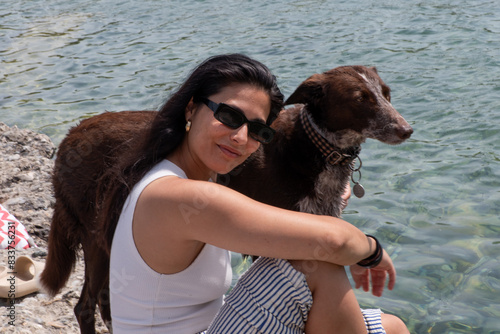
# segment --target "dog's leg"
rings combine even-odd
[[[112,332],[111,314],[110,307],[110,302],[109,279],[109,260],[106,253],[103,250],[103,254],[100,257],[102,260],[99,266],[98,270],[94,271],[94,281],[101,284],[98,295],[98,301],[101,317],[111,334]]]
[[[87,273],[85,276],[86,278],[81,293],[79,300],[77,304],[74,309],[74,312],[80,327],[80,334],[95,334],[95,314],[96,300],[92,298],[89,292],[89,285],[87,277]]]
[[[99,304],[100,313],[103,321],[111,332],[111,317],[109,295],[109,258],[105,250],[94,244],[92,240],[85,240],[82,244],[85,256],[85,280],[80,299],[75,309],[75,313],[79,323],[82,334],[95,333],[95,318],[96,304]]]
[[[113,332],[112,330],[111,313],[110,309],[109,290],[108,285],[109,287],[109,278],[107,275],[105,279],[103,279],[104,285],[99,294],[99,306],[102,319],[111,334]]]

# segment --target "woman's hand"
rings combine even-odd
[[[378,297],[382,296],[387,276],[389,276],[388,289],[391,290],[394,288],[396,277],[396,271],[392,261],[384,249],[383,257],[381,263],[373,268],[369,269],[356,265],[351,265],[350,269],[352,277],[355,283],[355,287],[358,288],[362,287],[365,292],[370,291],[370,279],[371,277],[372,293],[373,295]]]

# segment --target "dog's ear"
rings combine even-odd
[[[372,67],[368,68],[371,70],[373,70],[377,75],[378,73],[377,68],[374,66]]]
[[[296,104],[312,104],[323,96],[323,74],[315,74],[303,82],[285,102],[285,105]]]

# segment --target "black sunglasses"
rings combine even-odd
[[[247,122],[250,137],[262,143],[268,143],[274,138],[275,130],[263,123],[255,121],[249,121],[242,112],[226,104],[222,103],[218,104],[206,98],[199,99],[209,108],[214,112],[214,116],[219,122],[233,129],[237,129]]]

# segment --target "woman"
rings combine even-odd
[[[274,77],[265,66],[243,55],[225,55],[210,58],[197,67],[186,81],[161,109],[153,124],[148,138],[119,163],[116,169],[122,182],[115,183],[102,194],[110,199],[100,211],[100,217],[107,221],[106,236],[111,249],[110,262],[110,296],[114,333],[149,333],[153,332],[194,333],[206,330],[222,304],[222,296],[228,290],[231,280],[231,270],[228,250],[273,258],[294,259],[293,267],[310,286],[315,305],[310,312],[306,332],[366,333],[364,319],[341,266],[354,264],[375,255],[379,263],[376,268],[380,274],[376,284],[384,283],[387,272],[393,285],[395,273],[391,260],[374,239],[366,236],[352,225],[338,219],[288,211],[265,205],[212,182],[217,173],[225,174],[240,164],[262,144],[272,139],[273,131],[269,126],[283,106],[283,97],[278,88]],[[402,326],[398,318],[387,316],[383,324]],[[334,320],[333,327],[323,322],[324,311]],[[219,316],[219,323],[232,320]],[[334,283],[335,292],[326,292]],[[316,301],[315,290],[322,292]]]

